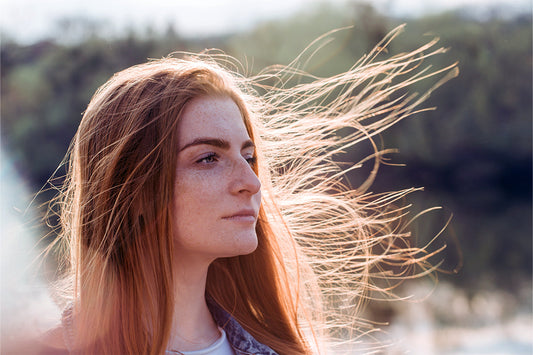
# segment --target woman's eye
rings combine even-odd
[[[214,153],[209,153],[198,160],[195,162],[200,163],[213,163],[217,161],[217,155]]]
[[[256,162],[256,160],[257,160],[255,156],[249,156],[251,157],[246,157],[246,161],[247,161],[249,165],[254,166]]]

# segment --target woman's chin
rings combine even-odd
[[[249,245],[246,246],[249,247],[245,249],[241,254],[241,255],[245,255],[253,253],[257,248],[258,244],[257,238],[255,238],[251,241],[250,241]]]
[[[255,234],[244,236],[238,239],[235,244],[231,251],[228,251],[228,257],[243,255],[247,255],[252,253],[256,250],[258,245],[258,240]]]

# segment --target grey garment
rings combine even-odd
[[[259,342],[240,325],[234,318],[211,299],[207,296],[207,304],[214,319],[218,326],[224,329],[229,341],[237,355],[247,355],[251,354],[258,355],[279,355],[269,347]]]
[[[210,311],[215,321],[219,327],[223,328],[230,343],[236,355],[279,355],[269,347],[259,342],[250,334],[228,313],[221,307],[208,297],[207,302]],[[72,322],[72,305],[64,310],[62,318],[65,342],[68,350],[72,350],[72,344],[74,337],[74,330]]]

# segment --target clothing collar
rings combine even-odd
[[[209,297],[206,298],[208,307],[217,325],[225,330],[229,341],[238,355],[252,354],[257,355],[277,355],[277,353],[269,347],[259,342],[250,334],[225,310]]]
[[[227,338],[237,355],[279,355],[269,347],[259,342],[250,334],[226,311],[220,306],[210,297],[206,297],[208,307],[217,325],[225,330]],[[68,350],[72,350],[74,337],[73,314],[73,305],[71,304],[63,310],[62,319],[64,340]]]

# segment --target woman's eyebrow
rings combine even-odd
[[[241,150],[243,150],[250,147],[255,148],[255,144],[250,140],[248,138],[248,140],[244,142],[241,148]]]
[[[227,140],[216,138],[201,137],[195,139],[191,142],[187,144],[180,149],[180,152],[192,146],[201,145],[209,145],[217,147],[226,150],[230,149],[230,144]],[[242,144],[241,150],[251,147],[255,147],[255,144],[251,140],[247,140]]]
[[[222,139],[216,138],[209,138],[201,137],[195,139],[191,142],[187,144],[180,149],[180,152],[192,146],[201,145],[211,145],[225,150],[229,149],[230,145],[228,141]]]

